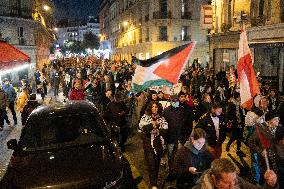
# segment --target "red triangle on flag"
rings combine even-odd
[[[153,73],[162,78],[174,84],[177,84],[178,81],[181,73],[184,67],[184,66],[188,60],[190,53],[194,47],[194,43],[190,43],[190,45],[183,50],[164,60],[163,59],[164,62],[155,69]]]

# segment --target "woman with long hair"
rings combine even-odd
[[[209,152],[207,149],[206,140],[206,133],[202,128],[198,128],[193,130],[188,140],[183,147],[178,150],[176,156],[175,161],[177,172],[177,180],[176,185],[178,189],[189,189],[193,187],[196,183],[199,178],[206,169],[210,168],[210,165],[213,160],[213,156]]]
[[[146,112],[142,117],[139,124],[139,128],[142,132],[143,134],[142,136],[144,153],[146,164],[149,173],[150,183],[152,187],[152,189],[157,189],[157,182],[161,158],[165,147],[164,140],[165,132],[168,128],[168,124],[165,119],[162,115],[162,106],[159,102],[154,101],[150,103]]]

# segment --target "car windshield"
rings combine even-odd
[[[29,121],[23,129],[19,144],[24,151],[31,151],[44,149],[57,148],[78,145],[94,143],[102,141],[106,138],[107,132],[102,120],[95,114],[87,113],[89,114],[76,114],[60,116],[51,116],[43,120],[38,120],[34,119]]]

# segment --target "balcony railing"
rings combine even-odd
[[[28,19],[32,19],[32,9],[26,8],[19,8],[15,6],[1,6],[0,11],[0,16],[15,17],[25,18]]]
[[[160,35],[159,37],[158,35],[158,41],[168,41],[168,36],[164,35]]]
[[[170,11],[166,12],[162,11],[155,11],[157,12],[153,12],[153,19],[171,19],[172,17],[172,15]]]
[[[184,19],[190,19],[188,20],[192,19],[192,13],[190,12],[184,12],[181,14],[181,18]]]

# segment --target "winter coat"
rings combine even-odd
[[[164,138],[166,133],[166,131],[168,128],[168,124],[165,119],[164,117],[158,116],[159,117],[155,120],[157,121],[159,125],[157,129],[158,129],[159,132],[157,136],[154,136],[153,133],[154,127],[152,123],[154,120],[151,115],[144,114],[141,119],[139,123],[139,128],[142,132],[143,134],[142,138],[144,151],[147,150],[153,150],[157,153],[161,154],[163,150]],[[156,144],[155,141],[158,141]]]
[[[107,104],[106,110],[104,113],[104,118],[109,122],[114,122],[117,126],[121,127],[125,127],[127,126],[127,122],[126,118],[129,110],[128,109],[124,102],[116,102],[114,101]]]
[[[0,109],[6,109],[7,103],[7,98],[5,92],[2,90],[0,90]]]
[[[29,100],[25,106],[24,107],[21,115],[22,121],[22,125],[25,125],[28,118],[32,111],[37,107],[41,105],[37,100]]]
[[[176,107],[171,106],[167,107],[163,112],[163,115],[168,123],[169,127],[167,131],[166,139],[167,143],[173,144],[178,140],[184,140],[184,142],[185,142],[192,130],[192,126],[193,116],[191,108],[185,103],[183,104],[179,104],[179,107],[174,108]]]
[[[211,176],[211,171],[210,169],[204,173],[199,180],[197,185],[192,188],[193,189],[213,189],[217,188],[214,186],[213,179],[212,181],[210,174]],[[279,189],[279,185],[277,185],[273,188],[272,188],[265,184],[264,186],[260,186],[254,185],[246,181],[242,178],[238,176],[236,179],[236,185],[232,188],[235,189]]]
[[[227,123],[231,123],[230,125],[231,127],[227,129],[230,130],[231,130],[233,136],[237,136],[242,137],[242,132],[245,120],[245,116],[244,112],[241,108],[239,103],[234,100],[230,100],[228,104],[227,112],[226,113],[226,117]],[[238,112],[237,110],[238,107]],[[229,124],[228,125],[229,127]]]
[[[210,168],[211,162],[213,161],[213,157],[204,147],[200,150],[199,151],[195,148],[192,145],[188,140],[183,147],[177,151],[177,153],[175,159],[175,165],[177,173],[177,184],[179,185],[181,184],[185,186],[186,185],[195,185],[198,179],[201,175],[199,174],[192,174],[188,171],[189,167],[193,167],[197,169],[197,172],[203,172],[209,168]]]
[[[218,145],[220,147],[225,140],[226,138],[226,124],[224,116],[219,116],[219,141],[217,140],[216,131],[213,120],[212,121],[211,114],[209,113],[207,113],[199,120],[197,126],[196,124],[196,128],[201,128],[206,131],[207,137],[207,141],[209,146],[214,148]]]
[[[26,90],[23,90],[18,97],[16,104],[16,111],[22,112],[24,107],[26,104],[29,98],[27,92],[26,94]]]
[[[85,99],[85,95],[84,90],[72,89],[70,92],[69,96],[69,100],[84,100]]]
[[[8,84],[10,85],[3,85],[3,89],[5,92],[7,96],[8,101],[9,103],[14,102],[17,97],[17,94],[15,90],[12,85]]]

